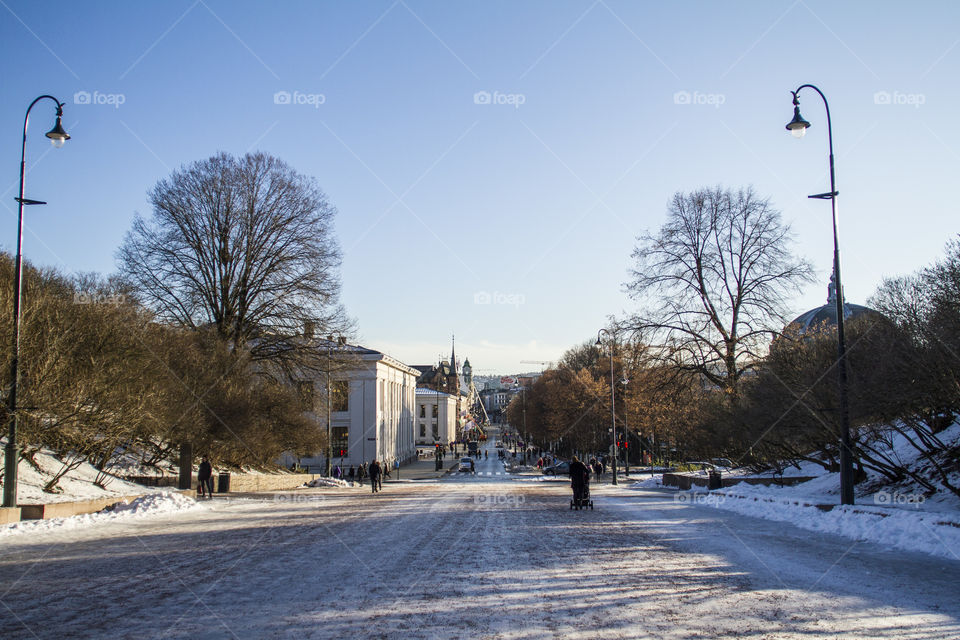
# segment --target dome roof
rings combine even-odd
[[[834,327],[837,323],[836,292],[833,275],[831,275],[830,282],[828,286],[828,295],[827,304],[808,310],[790,322],[788,326],[795,327],[802,334],[820,327]],[[881,315],[876,310],[860,305],[843,303],[845,321],[865,315]]]

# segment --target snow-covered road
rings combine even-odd
[[[7,536],[0,541],[0,635],[5,637],[218,638],[610,638],[819,638],[960,638],[960,563],[924,555],[878,550],[865,544],[674,500],[672,492],[594,488],[596,511],[569,511],[566,483],[496,475],[496,461],[481,461],[479,475],[457,474],[439,482],[388,482],[383,493],[372,495],[368,489],[308,489],[255,499],[216,500],[204,509],[71,530]]]

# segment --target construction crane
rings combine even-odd
[[[523,360],[519,362],[522,364],[536,364],[540,365],[541,374],[545,366],[549,368],[552,363],[551,361],[541,361]]]

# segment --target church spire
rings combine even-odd
[[[455,353],[455,334],[452,334],[452,339],[451,358],[450,363],[452,371],[455,375],[457,372],[457,365]]]

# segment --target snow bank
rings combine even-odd
[[[637,489],[656,488],[662,486],[662,474],[655,474],[642,480],[630,484],[627,488],[632,489]]]
[[[902,550],[921,552],[952,559],[960,559],[960,516],[954,514],[863,506],[837,505],[826,511],[802,499],[773,497],[756,491],[747,492],[728,489],[721,492],[711,492],[714,499],[707,501],[695,501],[699,504],[732,511],[745,515],[789,523],[807,530],[834,534],[853,539],[875,543]]]
[[[192,509],[197,506],[197,500],[180,493],[166,492],[139,497],[128,503],[123,502],[103,511],[118,514],[123,513],[137,515],[144,515],[156,513],[167,513]]]
[[[363,486],[357,483],[334,478],[322,477],[321,478],[317,478],[305,484],[304,486],[311,487],[337,487],[346,488]]]
[[[204,508],[196,500],[178,493],[170,492],[160,492],[137,498],[128,503],[120,503],[97,513],[80,515],[64,518],[56,518],[45,520],[31,520],[0,526],[0,537],[17,534],[69,530],[102,523],[124,522],[166,514]]]

